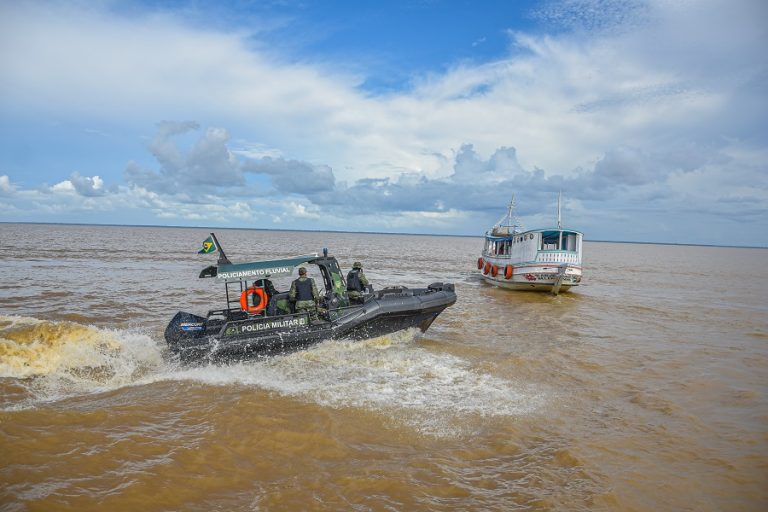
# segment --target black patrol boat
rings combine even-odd
[[[345,280],[335,257],[328,255],[325,248],[322,256],[312,254],[281,259],[234,264],[228,261],[213,232],[210,239],[220,254],[217,265],[204,268],[199,278],[213,278],[225,284],[226,308],[209,311],[205,317],[185,312],[178,312],[166,327],[164,336],[171,352],[183,363],[198,361],[234,361],[295,351],[328,339],[367,339],[414,327],[426,331],[438,315],[456,301],[454,285],[449,283],[434,283],[424,288],[389,287],[375,292],[370,285],[356,303],[350,303]],[[319,287],[320,300],[315,311],[296,311],[286,292],[277,292],[270,279],[292,275],[298,265],[315,265],[322,277],[324,289]]]

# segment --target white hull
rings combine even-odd
[[[535,291],[552,292],[555,287],[559,286],[556,293],[566,292],[571,288],[580,284],[582,275],[581,268],[570,265],[539,265],[521,266],[514,268],[513,275],[508,280],[503,273],[507,262],[503,262],[503,266],[496,263],[499,270],[494,278],[491,272],[482,275],[484,281],[492,285],[507,289],[521,291]],[[488,261],[494,262],[489,257]]]

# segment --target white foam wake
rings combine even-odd
[[[51,322],[19,317],[0,317],[0,376],[15,379],[29,395],[24,399],[0,404],[5,410],[31,407],[37,402],[56,400],[78,395],[112,390],[127,386],[149,385],[153,382],[187,380],[218,386],[243,385],[265,389],[331,408],[357,407],[382,413],[388,418],[430,434],[451,434],[470,417],[480,421],[493,417],[526,415],[540,407],[546,394],[523,383],[512,382],[475,369],[466,361],[450,354],[434,352],[416,343],[417,329],[363,341],[327,341],[303,351],[252,362],[187,368],[179,367],[163,358],[163,345],[141,331],[97,328],[69,322]]]
[[[364,341],[327,341],[308,350],[259,362],[238,364],[224,367],[211,366],[179,371],[173,375],[173,379],[189,379],[213,385],[238,384],[272,390],[285,395],[298,397],[328,407],[358,407],[385,413],[389,417],[429,434],[450,435],[463,428],[467,416],[479,419],[501,416],[516,416],[529,414],[542,405],[545,394],[525,384],[519,384],[476,371],[463,359],[444,353],[435,353],[414,343],[415,331],[404,332]]]

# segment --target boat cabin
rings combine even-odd
[[[205,268],[200,274],[199,278],[213,278],[225,285],[226,308],[209,311],[208,318],[217,317],[228,321],[241,320],[257,317],[281,317],[298,315],[289,299],[290,282],[296,277],[295,272],[296,268],[303,265],[311,269],[313,265],[319,272],[321,282],[317,276],[317,272],[310,272],[309,277],[314,279],[321,297],[321,303],[318,309],[321,319],[332,320],[338,317],[342,311],[349,308],[350,302],[347,293],[345,280],[335,257],[327,255],[327,249],[322,256],[312,254],[282,259],[257,261],[237,264],[223,263]]]
[[[513,233],[506,235],[497,235],[491,232],[486,235],[483,255],[487,257],[506,258],[519,262],[530,261],[540,261],[544,258],[554,261],[581,264],[582,233],[575,231],[552,228],[554,229],[535,230]]]

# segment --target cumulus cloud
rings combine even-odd
[[[335,179],[332,169],[326,165],[314,165],[294,160],[288,160],[266,156],[256,160],[249,160],[244,163],[243,170],[247,172],[269,175],[274,185],[279,192],[290,194],[294,193],[310,195],[333,190],[335,185]]]
[[[0,194],[11,194],[15,192],[16,188],[10,181],[9,176],[5,175],[0,175]]]
[[[523,165],[561,174],[591,165],[613,147],[631,144],[677,144],[679,137],[716,141],[723,135],[741,137],[765,119],[765,95],[760,93],[766,71],[761,49],[766,42],[764,2],[709,2],[697,4],[626,0],[566,0],[548,2],[539,9],[541,20],[562,25],[557,35],[510,32],[511,55],[486,64],[459,63],[444,73],[412,77],[412,88],[377,98],[357,89],[362,80],[325,63],[282,62],[260,48],[256,52],[247,34],[203,31],[160,13],[119,18],[98,9],[84,11],[69,7],[31,4],[4,10],[3,38],[16,51],[4,57],[2,91],[8,102],[44,112],[87,114],[102,112],[126,119],[159,111],[189,115],[190,111],[227,120],[223,126],[253,124],[252,142],[276,149],[293,160],[318,162],[332,167],[336,180],[351,181],[362,177],[395,179],[404,172],[417,172],[433,177],[452,172],[434,154],[444,154],[468,142],[487,155],[504,145],[519,148]],[[48,40],[67,41],[67,45],[46,45]],[[747,107],[762,100],[762,108]]]
[[[75,188],[73,184],[70,180],[65,180],[54,185],[49,189],[55,193],[75,193]]]
[[[77,192],[78,193],[83,196],[87,196],[91,197],[103,195],[105,193],[103,180],[97,175],[92,177],[82,176],[77,172],[71,174],[69,181]]]
[[[173,140],[174,136],[181,135],[199,128],[196,122],[178,122],[164,121],[159,123],[157,133],[147,147],[160,164],[159,171],[144,169],[134,162],[130,162],[125,171],[125,176],[128,183],[151,190],[171,194],[189,191],[194,192],[204,189],[242,187],[245,183],[240,163],[235,155],[228,148],[229,134],[224,128],[208,128],[189,151],[183,152]]]
[[[72,194],[84,197],[96,197],[104,195],[106,192],[103,181],[98,175],[91,177],[83,176],[78,172],[73,172],[68,179],[55,184],[49,190],[54,193]]]
[[[268,176],[277,193],[312,195],[335,190],[335,178],[332,169],[326,165],[314,165],[296,160],[287,160],[281,157],[263,156],[259,158],[252,158],[249,152],[241,152],[240,159],[228,146],[230,136],[225,128],[209,128],[196,141],[190,150],[183,151],[174,138],[199,129],[199,125],[193,121],[179,122],[164,121],[159,123],[157,133],[148,145],[148,149],[160,165],[160,169],[156,171],[139,166],[136,162],[129,162],[125,170],[126,181],[130,184],[165,194],[189,194],[191,198],[203,192],[214,193],[218,190],[229,190],[235,194],[244,194],[243,188],[246,184],[245,173]]]
[[[331,222],[316,227],[340,228],[352,212],[379,226],[443,226],[441,219],[465,220],[463,232],[479,232],[516,191],[523,214],[541,215],[561,188],[583,218],[612,218],[623,207],[692,225],[685,214],[722,215],[763,227],[767,225],[768,188],[765,158],[768,99],[763,90],[768,68],[763,49],[768,43],[766,2],[668,2],[660,0],[551,0],[536,8],[540,20],[557,31],[509,32],[510,53],[490,63],[458,62],[444,72],[414,76],[404,89],[376,95],[360,89],[364,80],[327,61],[282,60],[258,44],[258,36],[242,32],[203,30],[158,12],[119,17],[107,9],[81,9],[82,5],[29,3],[2,6],[0,45],[15,49],[0,58],[0,105],[3,113],[29,112],[71,118],[136,120],[142,127],[159,112],[176,119],[215,119],[218,127],[202,130],[197,122],[161,122],[146,146],[158,165],[148,167],[140,154],[124,170],[125,186],[105,194],[101,177],[114,184],[113,176],[72,176],[52,187],[60,201],[108,210],[116,205],[139,205],[159,218],[232,221],[225,210],[234,206],[244,223],[265,211],[288,227],[290,219]],[[15,192],[9,178],[0,181],[0,194]],[[233,134],[242,150],[231,149]]]
[[[517,160],[516,149],[511,147],[498,148],[487,158],[483,158],[470,144],[462,146],[455,155],[452,166],[454,172],[446,177],[431,178],[415,173],[404,173],[396,179],[385,178],[377,179],[364,178],[356,181],[350,186],[340,184],[333,192],[311,195],[313,201],[324,206],[350,211],[422,212],[430,214],[422,218],[437,218],[451,210],[483,212],[496,211],[507,203],[513,193],[526,190],[534,205],[539,197],[556,191],[564,184],[560,176],[548,177],[540,169],[525,170]]]

